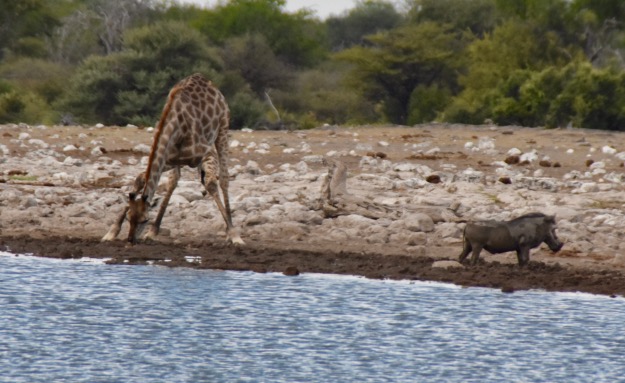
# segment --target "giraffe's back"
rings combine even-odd
[[[227,134],[229,123],[229,110],[224,96],[210,81],[200,74],[194,74],[180,81],[172,90],[173,96],[170,101],[172,103],[169,114],[166,119],[166,123],[162,127],[163,131],[162,140],[169,140],[162,142],[163,147],[169,147],[167,155],[169,165],[178,166],[182,165],[197,166],[205,155],[211,151],[214,145],[219,148],[227,148]],[[173,146],[167,143],[171,139]]]

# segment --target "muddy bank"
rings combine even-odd
[[[413,280],[446,282],[469,287],[486,287],[500,289],[504,292],[532,289],[543,289],[549,291],[583,292],[615,296],[625,295],[625,274],[618,270],[605,270],[570,267],[533,261],[525,268],[520,268],[516,265],[493,262],[483,262],[477,266],[460,269],[433,267],[437,260],[430,257],[343,251],[339,252],[277,248],[257,242],[248,243],[246,247],[234,247],[226,245],[223,241],[207,241],[187,242],[184,246],[162,243],[140,244],[129,248],[124,241],[101,243],[96,239],[90,239],[54,236],[43,238],[34,238],[27,236],[1,236],[0,241],[0,250],[53,258],[76,258],[87,257],[109,259],[108,264],[128,264],[139,265],[152,264],[173,267],[261,272],[278,272],[293,276],[302,273],[324,273],[361,276],[375,279]]]

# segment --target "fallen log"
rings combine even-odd
[[[422,213],[428,215],[434,223],[443,222],[461,222],[462,220],[456,212],[460,204],[456,203],[446,207],[422,205],[418,206],[400,206],[377,203],[349,193],[347,189],[347,168],[345,164],[336,160],[326,160],[328,165],[328,172],[324,177],[321,187],[320,196],[315,210],[321,210],[326,218],[335,218],[339,216],[355,214],[374,219],[387,218],[393,220],[399,219],[408,214]]]

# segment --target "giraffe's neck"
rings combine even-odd
[[[184,88],[180,87],[175,87],[170,91],[166,105],[157,126],[149,158],[145,176],[146,181],[142,195],[151,201],[155,193],[158,183],[166,165],[170,144],[173,140],[172,136],[175,132],[174,125],[168,117],[172,114],[172,107],[174,103],[174,98],[179,91]]]

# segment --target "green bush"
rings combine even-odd
[[[421,123],[430,122],[436,119],[439,112],[445,109],[451,99],[451,91],[446,88],[442,88],[435,84],[430,86],[420,85],[415,88],[411,95],[409,106],[407,124],[412,125]]]
[[[574,62],[562,68],[551,67],[539,72],[520,72],[503,83],[498,89],[499,93],[492,108],[492,118],[499,124],[515,124],[527,126],[544,126],[552,128],[566,126],[570,123],[576,127],[612,130],[625,130],[625,73],[608,69],[595,69],[588,63]]]
[[[265,105],[257,98],[250,93],[246,92],[239,92],[232,96],[228,101],[231,116],[230,121],[230,125],[231,129],[240,129],[246,127],[253,128],[257,122],[261,121],[267,110]]]
[[[179,23],[173,22],[164,22],[127,31],[122,51],[108,56],[91,56],[78,68],[71,80],[70,90],[60,105],[64,112],[68,111],[86,122],[98,122],[121,125],[131,123],[139,125],[151,125],[158,119],[168,93],[172,86],[180,80],[196,72],[203,73],[216,84],[220,79],[216,70],[221,64],[216,50],[206,45],[205,39],[199,32]]]
[[[41,97],[34,93],[30,92],[18,92],[12,89],[11,91],[0,94],[0,123],[17,123],[22,122],[32,124],[52,124],[58,120],[58,116]]]

